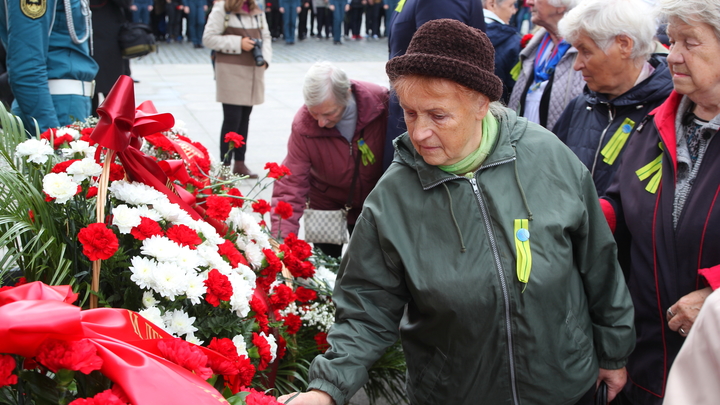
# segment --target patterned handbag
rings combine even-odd
[[[323,243],[341,245],[349,242],[349,238],[347,224],[347,214],[352,206],[353,194],[359,172],[359,165],[361,154],[358,150],[353,178],[347,203],[343,209],[335,210],[318,210],[309,208],[309,200],[303,214],[305,237],[305,241],[309,243]]]

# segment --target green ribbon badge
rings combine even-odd
[[[374,164],[376,160],[375,156],[369,147],[366,143],[363,138],[358,140],[358,149],[361,154],[361,159],[364,166],[366,166],[369,164]]]
[[[657,192],[662,176],[662,151],[659,156],[651,162],[637,170],[636,174],[641,181],[645,181],[646,179],[651,178],[645,188],[649,192],[653,194]],[[659,143],[660,150],[664,150],[662,143]]]
[[[616,160],[627,141],[635,125],[635,122],[629,118],[626,118],[609,141],[601,151],[601,155],[604,157],[603,161],[609,165],[612,165]]]

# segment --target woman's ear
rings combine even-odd
[[[634,48],[634,43],[633,39],[626,35],[619,35],[614,38],[616,43],[619,47],[621,55],[623,58],[627,59],[631,58],[632,52]]]

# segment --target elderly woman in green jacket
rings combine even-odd
[[[494,103],[502,93],[501,81],[494,74],[492,44],[482,32],[455,20],[442,19],[428,22],[416,32],[407,53],[388,62],[386,69],[404,112],[409,131],[397,139],[395,160],[366,201],[343,260],[333,299],[337,307],[336,320],[328,338],[331,348],[312,362],[309,391],[293,399],[292,404],[344,404],[366,382],[367,371],[383,352],[401,336],[407,364],[407,392],[411,404],[592,404],[597,382],[607,382],[610,399],[625,385],[625,361],[634,347],[633,308],[616,259],[616,247],[598,203],[594,185],[586,168],[553,134]]]

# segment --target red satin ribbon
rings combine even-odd
[[[79,307],[69,304],[77,297],[68,286],[50,287],[38,281],[0,292],[0,353],[18,354],[27,357],[34,357],[39,346],[48,338],[68,340],[87,339],[94,343],[103,362],[101,372],[115,383],[120,385],[134,405],[181,404],[215,405],[229,403],[212,386],[193,373],[163,358],[157,346],[159,340],[173,337],[130,310],[106,308],[81,311]],[[207,356],[222,356],[214,351],[200,347]]]
[[[195,201],[194,196],[182,188],[172,183],[157,162],[139,150],[142,144],[141,137],[171,129],[174,124],[174,117],[168,113],[158,113],[151,101],[146,101],[135,109],[134,85],[133,80],[128,76],[120,76],[102,104],[97,110],[100,120],[91,135],[91,139],[103,147],[114,150],[117,154],[129,179],[146,184],[165,194],[171,202],[177,204],[196,220],[201,220],[202,216],[192,206]]]

